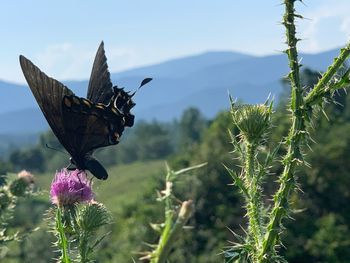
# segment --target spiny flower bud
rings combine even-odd
[[[19,197],[24,195],[26,192],[29,186],[33,184],[34,182],[34,176],[29,172],[25,170],[22,170],[21,172],[17,174],[17,179],[14,180],[10,183],[9,188],[10,192],[15,196]]]
[[[259,143],[263,138],[269,128],[271,123],[272,103],[269,105],[264,104],[250,105],[236,105],[232,104],[231,113],[235,124],[238,128],[242,137],[250,143]]]
[[[10,191],[12,195],[19,197],[24,195],[26,192],[27,188],[29,185],[26,179],[22,178],[17,178],[10,183],[9,188]]]
[[[182,221],[187,221],[190,217],[194,209],[193,201],[191,200],[187,200],[189,201],[184,201],[181,206],[179,214],[179,219],[184,220]]]
[[[25,170],[22,170],[21,172],[17,174],[17,177],[20,179],[22,179],[29,185],[34,183],[34,178],[33,174],[32,174],[29,172]]]
[[[83,231],[89,232],[93,232],[97,230],[98,228],[111,222],[111,217],[109,212],[105,206],[103,204],[95,202],[92,202],[79,208],[77,215],[77,220],[78,224]]]

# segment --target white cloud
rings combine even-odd
[[[349,16],[350,4],[350,0],[339,0],[335,1],[323,1],[323,3],[318,2],[312,4],[317,5],[315,8],[306,7],[305,12],[302,12],[304,17],[309,18],[301,21],[301,28],[299,29],[301,37],[305,40],[301,44],[303,51],[310,52],[318,52],[327,49],[333,48],[340,45],[346,41],[350,34],[350,20]]]
[[[136,66],[139,61],[137,61],[137,57],[138,57],[135,51],[131,49],[127,48],[115,47],[108,48],[108,45],[106,48],[106,54],[110,71],[113,72],[119,71],[131,68],[135,66]]]

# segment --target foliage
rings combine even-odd
[[[178,147],[184,151],[190,151],[194,144],[199,143],[201,139],[203,132],[207,126],[207,121],[198,109],[194,108],[189,108],[183,112],[182,116],[180,120],[179,127],[180,139]]]
[[[11,220],[13,220],[13,216],[14,210],[23,197],[30,197],[33,193],[33,176],[29,173],[24,171],[17,176],[12,175],[10,179],[8,176],[1,176],[2,180],[2,184],[0,186],[0,259],[5,257],[7,253],[7,246],[10,242],[15,241],[19,241],[21,237],[23,237],[25,233],[14,231],[10,224]]]

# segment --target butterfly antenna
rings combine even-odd
[[[49,149],[62,153],[69,156],[69,154],[65,152],[58,149],[54,148],[50,146],[46,143],[45,146]]]
[[[131,96],[132,98],[141,88],[142,87],[147,84],[154,79],[152,78],[146,78],[143,80],[142,81],[140,85],[137,89],[137,90],[132,93]]]

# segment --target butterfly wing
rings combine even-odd
[[[111,100],[111,104],[109,106],[114,110],[123,115],[125,121],[124,125],[130,127],[132,127],[134,123],[134,115],[129,111],[136,105],[133,101],[132,98],[134,94],[128,94],[130,93],[124,91],[124,89],[121,89],[117,87],[113,87],[114,91],[114,95]]]
[[[89,100],[72,95],[70,96],[65,96],[63,100],[63,122],[67,133],[75,135],[71,138],[76,140],[74,143],[79,151],[73,158],[74,162],[79,169],[88,169],[96,178],[106,180],[109,175],[104,168],[96,159],[92,157],[92,154],[95,149],[111,145],[117,144],[125,126],[125,117],[115,109],[101,103],[95,104]]]
[[[65,128],[63,122],[62,100],[64,96],[70,96],[75,94],[71,90],[58,81],[54,79],[49,77],[44,73],[29,60],[23,56],[20,56],[20,63],[23,73],[32,92],[39,106],[52,130],[60,142],[68,152],[72,155],[74,155],[74,146],[70,138],[69,134],[66,134]]]
[[[111,95],[106,96],[107,92],[100,98],[96,92],[99,88],[92,90],[91,97],[97,100],[102,100],[108,98],[108,105],[102,103],[94,103],[93,101],[75,96],[73,92],[57,80],[49,77],[24,56],[20,56],[20,62],[22,70],[31,90],[52,130],[65,149],[69,152],[72,157],[74,162],[79,169],[89,169],[98,179],[106,179],[108,175],[104,168],[97,160],[92,157],[92,152],[98,148],[110,145],[117,144],[126,126],[132,127],[134,116],[130,114],[130,110],[134,105],[129,94],[120,89],[111,90]],[[99,86],[102,90],[108,86]]]
[[[114,108],[110,106],[107,106],[101,103],[96,104],[87,99],[81,98],[74,95],[65,96],[63,100],[63,121],[65,128],[68,132],[77,134],[79,138],[79,142],[76,143],[82,154],[89,152],[97,148],[113,145],[118,143],[126,125],[125,121],[126,121],[125,115]]]
[[[113,96],[112,83],[110,79],[110,74],[108,70],[107,59],[105,55],[104,44],[105,43],[101,42],[96,54],[91,74],[88,88],[87,97],[90,100],[94,103],[102,103],[106,105],[110,102],[111,97]]]

